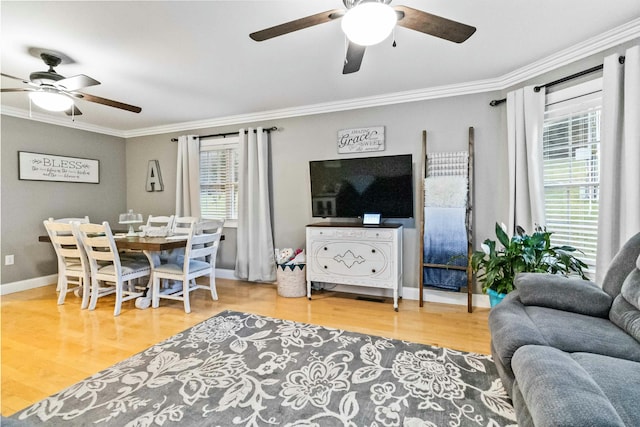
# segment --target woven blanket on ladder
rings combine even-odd
[[[427,176],[424,180],[425,203],[424,210],[424,248],[423,259],[424,263],[463,266],[467,267],[467,243],[466,214],[468,191],[468,152],[431,153],[427,157]],[[443,268],[424,267],[424,285],[447,290],[458,291],[462,287],[467,285],[467,276],[466,271]]]

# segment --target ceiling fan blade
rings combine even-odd
[[[69,91],[74,91],[83,88],[87,87],[101,84],[100,82],[86,75],[81,74],[75,76],[69,77],[58,81],[54,84],[60,87],[64,90]]]
[[[35,89],[25,88],[2,88],[4,89],[0,89],[0,92],[28,92],[35,91]]]
[[[249,34],[250,38],[256,41],[262,41],[286,34],[313,26],[328,22],[341,17],[344,15],[345,11],[341,9],[335,9],[298,19]]]
[[[22,82],[26,84],[30,84],[30,81],[17,77],[3,73],[1,73],[0,72],[1,76],[17,80]]]
[[[395,10],[404,14],[404,17],[398,19],[397,25],[437,37],[457,43],[461,43],[468,39],[477,29],[471,26],[454,21],[419,10],[404,6],[395,6]]]
[[[74,104],[71,108],[65,111],[65,114],[69,116],[77,116],[82,115],[82,112]]]
[[[344,65],[343,70],[343,74],[348,74],[353,73],[359,71],[362,62],[366,47],[356,44],[352,42],[349,42],[348,46]]]
[[[84,93],[77,92],[73,92],[68,94],[74,97],[89,101],[129,111],[136,113],[140,113],[142,109],[139,107],[116,101]]]

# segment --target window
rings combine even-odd
[[[227,137],[227,138],[201,142],[200,153],[200,189],[201,217],[206,218],[223,218],[227,219],[226,226],[233,225],[233,221],[237,220],[238,204],[238,137]]]
[[[602,83],[600,78],[568,89],[552,93],[547,96],[543,136],[545,208],[547,230],[553,232],[551,238],[554,245],[570,245],[582,251],[578,256],[589,266],[588,272],[594,278],[597,243],[597,230],[599,201],[600,123],[602,100],[601,91]]]

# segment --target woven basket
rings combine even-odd
[[[277,291],[280,296],[285,297],[302,297],[306,295],[306,285],[305,264],[297,264],[295,265],[277,265]]]

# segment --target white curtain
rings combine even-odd
[[[544,226],[545,222],[544,205],[543,160],[542,140],[545,96],[544,91],[535,92],[532,85],[507,93],[508,158],[509,166],[509,216],[507,225],[509,232],[513,233],[518,225],[524,228],[530,234],[536,225]]]
[[[626,50],[624,64],[620,64],[618,53],[605,58],[603,72],[603,97],[601,141],[601,169],[598,232],[598,246],[596,264],[596,281],[600,283],[612,259],[623,244],[631,237],[640,231],[640,44]]]
[[[274,281],[276,277],[270,210],[269,167],[269,141],[268,136],[260,126],[256,130],[249,128],[246,133],[244,129],[239,130],[239,171],[237,249],[235,275],[240,279],[252,281]]]
[[[194,135],[188,135],[178,137],[177,169],[176,178],[176,203],[175,212],[176,216],[189,216],[200,217],[200,152],[200,144],[199,137]]]

